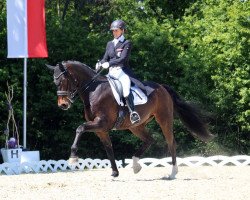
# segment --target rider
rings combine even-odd
[[[125,39],[124,34],[125,28],[126,30],[126,25],[124,21],[120,20],[116,20],[111,23],[110,29],[113,33],[114,38],[113,40],[108,42],[106,47],[106,51],[104,55],[102,60],[96,64],[96,69],[99,69],[101,67],[108,69],[109,67],[109,75],[119,80],[121,83],[123,90],[123,95],[130,112],[130,119],[132,123],[132,124],[137,123],[141,120],[139,115],[134,109],[133,95],[130,92],[131,81],[129,76],[128,75],[130,70],[128,69],[129,67],[129,58],[131,50],[132,45],[130,41]]]

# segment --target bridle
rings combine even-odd
[[[89,81],[85,84],[80,87],[78,87],[79,85],[77,79],[73,78],[69,71],[68,72],[67,66],[63,63],[59,63],[59,68],[61,72],[58,76],[54,76],[54,79],[58,79],[63,75],[71,82],[72,82],[75,88],[73,91],[69,91],[59,90],[57,92],[57,96],[67,96],[67,99],[72,103],[74,103],[75,99],[79,96],[76,96],[80,93],[83,94],[90,86],[96,79],[101,73],[104,70],[102,69]]]

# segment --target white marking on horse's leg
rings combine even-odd
[[[133,161],[133,170],[136,175],[141,169],[142,168],[140,164],[138,163],[139,159],[140,158],[134,156],[132,157]]]
[[[172,172],[170,176],[169,175],[169,179],[172,179],[170,180],[175,179],[175,176],[178,172],[178,168],[177,163],[176,164],[172,166]]]
[[[78,157],[73,157],[69,158],[69,159],[68,161],[69,165],[73,165],[78,163]]]

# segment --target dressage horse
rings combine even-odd
[[[115,161],[112,145],[109,135],[109,131],[114,129],[119,113],[120,107],[117,103],[114,97],[109,83],[106,77],[101,75],[86,65],[76,61],[68,61],[57,64],[56,66],[47,65],[47,67],[54,70],[54,82],[57,87],[58,106],[64,110],[69,109],[76,97],[80,97],[84,105],[84,114],[86,122],[80,125],[76,130],[76,135],[72,147],[69,161],[72,163],[77,162],[78,157],[77,154],[78,143],[81,135],[85,132],[95,132],[100,139],[104,146],[108,157],[111,163],[112,172],[112,176],[117,177],[119,174]],[[204,141],[208,141],[213,138],[202,118],[200,111],[180,98],[175,91],[168,86],[151,82],[151,86],[155,90],[148,96],[148,100],[145,104],[134,107],[141,117],[140,123],[135,124],[131,124],[128,110],[125,106],[126,113],[122,122],[115,130],[123,130],[128,129],[136,136],[143,141],[142,145],[133,156],[133,165],[134,173],[138,173],[142,167],[138,164],[139,159],[145,151],[154,141],[150,134],[145,128],[146,124],[154,118],[161,128],[169,149],[172,159],[172,172],[168,178],[174,179],[178,171],[176,160],[176,145],[173,133],[173,126],[174,114],[176,114],[191,133],[194,136]]]

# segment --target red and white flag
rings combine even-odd
[[[45,7],[45,0],[7,0],[7,24],[8,46],[8,58],[27,58],[48,57],[47,47],[46,40]]]

